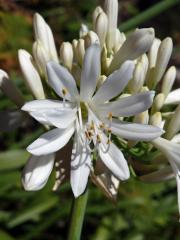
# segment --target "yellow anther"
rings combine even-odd
[[[100,129],[104,129],[105,128],[105,124],[103,123],[102,122],[99,126]]]
[[[108,127],[107,131],[110,135],[112,132],[113,131],[109,128]]]
[[[90,127],[91,128],[89,129],[94,131],[95,130],[94,123],[92,120]]]
[[[67,89],[63,88],[62,90],[62,94],[65,96],[67,93],[68,92]]]
[[[101,139],[99,135],[97,133],[97,139],[98,143],[101,143]]]
[[[112,112],[109,112],[108,117],[109,120],[112,120]]]
[[[111,145],[111,140],[109,138],[107,141],[108,146],[110,143]]]

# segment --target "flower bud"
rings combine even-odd
[[[108,20],[106,14],[103,12],[101,12],[98,16],[96,20],[95,27],[95,31],[97,34],[99,38],[100,42],[101,48],[103,48],[105,42],[107,31]]]
[[[68,42],[64,42],[61,44],[60,51],[60,58],[64,66],[67,67],[70,71],[72,67],[73,57],[73,52],[72,45]]]
[[[79,39],[78,42],[76,49],[77,53],[77,59],[80,65],[82,65],[85,53],[85,44],[84,39]]]
[[[179,104],[180,102],[180,88],[179,88],[175,90],[170,92],[167,97],[164,104],[166,105],[175,104]]]
[[[23,73],[25,81],[31,92],[36,99],[44,99],[45,97],[45,96],[41,80],[39,75],[38,72],[33,64],[33,60],[31,55],[26,51],[21,49],[18,52],[19,61],[22,73]]]
[[[159,47],[161,43],[160,39],[155,38],[150,49],[148,53],[149,64],[149,68],[153,68],[155,66],[157,58],[157,54],[158,54]]]
[[[133,60],[137,58],[149,50],[154,39],[154,29],[152,28],[145,28],[143,29],[137,29],[132,33],[128,36],[126,40],[116,54],[115,54],[109,69],[109,73],[110,73],[119,68],[121,64],[127,60]]]
[[[138,62],[135,67],[132,80],[130,81],[128,85],[128,90],[129,88],[130,93],[135,93],[139,92],[142,87],[144,83],[145,77],[145,70],[142,63],[140,62]]]
[[[149,84],[150,89],[152,89],[156,87],[156,86],[159,82],[164,74],[165,71],[169,61],[172,51],[173,46],[171,38],[167,37],[169,38],[164,39],[161,43],[158,51],[156,64],[153,70],[152,81],[150,86]]]
[[[115,35],[115,42],[113,50],[115,54],[117,51],[118,51],[126,39],[126,37],[124,33],[121,33],[119,29],[117,27]]]
[[[78,64],[74,63],[73,62],[71,73],[72,71],[72,74],[75,79],[78,86],[80,86],[81,73],[81,69]]]
[[[116,0],[106,0],[105,3],[105,11],[107,15],[108,19],[108,25],[106,41],[108,52],[111,52],[112,48],[113,49],[115,42],[115,37],[117,25],[118,15],[118,1]]]
[[[0,71],[0,88],[5,95],[13,102],[19,107],[20,107],[24,104],[24,100],[22,95],[15,85],[9,78],[9,77],[5,71],[1,70]]]
[[[159,93],[154,99],[151,112],[153,113],[158,112],[160,111],[164,104],[165,98],[164,94],[163,93]]]
[[[99,44],[99,40],[98,36],[95,32],[91,31],[89,31],[87,35],[86,35],[84,39],[85,41],[85,48],[87,48],[94,43],[95,43]]]
[[[57,53],[53,36],[52,32],[50,28],[43,18],[42,16],[37,13],[34,16],[33,22],[34,26],[35,36],[36,41],[41,41],[48,54],[50,54],[51,58],[51,60],[58,62],[58,58]]]
[[[78,57],[77,48],[78,40],[74,39],[72,42],[73,54],[75,60],[78,61]]]
[[[144,124],[148,124],[149,120],[149,115],[148,110],[145,111],[139,114],[135,115],[133,122],[138,123]]]
[[[45,76],[46,74],[46,65],[50,59],[50,57],[40,41],[36,41],[35,43],[34,41],[33,48],[33,54],[36,64],[38,67],[39,71],[41,74],[41,75]]]
[[[88,25],[82,24],[81,23],[80,33],[79,31],[80,38],[84,37],[88,32],[89,30],[87,26]]]
[[[177,133],[179,132],[180,128],[180,106],[179,104],[175,111],[170,121],[169,122],[168,126],[166,130],[165,137],[167,139],[172,139],[176,134]]]
[[[102,11],[103,13],[103,9],[99,6],[97,6],[94,11],[93,14],[93,30],[95,30],[96,21],[98,16]]]
[[[163,92],[166,98],[167,96],[171,90],[173,85],[176,78],[176,68],[173,66],[171,66],[167,71],[163,79],[162,84],[162,94]]]
[[[153,114],[150,118],[150,124],[154,126],[156,126],[162,128],[162,117],[161,112],[157,112]]]

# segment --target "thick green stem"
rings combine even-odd
[[[69,229],[68,236],[68,240],[80,240],[83,223],[86,207],[88,196],[88,190],[86,190],[83,195],[73,200],[71,212],[71,216]]]
[[[145,22],[145,21],[149,20],[154,17],[158,15],[163,12],[179,3],[180,3],[180,0],[164,0],[160,2],[151,7],[145,11],[132,18],[126,22],[121,24],[119,28],[120,28],[121,31],[127,31],[139,26],[140,24]]]

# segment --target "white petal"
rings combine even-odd
[[[54,158],[55,158],[54,154],[48,154],[50,155],[38,156],[38,157],[32,155],[28,160],[24,169],[23,168],[22,183],[24,187],[26,191],[34,191],[42,189],[45,185],[52,171],[54,163]]]
[[[74,105],[70,103],[65,102],[65,107],[64,107],[64,103],[58,100],[50,100],[47,99],[43,100],[36,100],[25,103],[21,109],[21,110],[30,112],[35,111],[42,111],[47,110],[47,111],[51,109],[59,110],[63,110],[65,108],[68,109],[66,108],[70,109],[74,107]]]
[[[166,105],[175,104],[179,104],[180,102],[180,88],[179,88],[175,90],[170,92],[167,97],[164,104]]]
[[[100,74],[100,46],[97,44],[92,44],[86,51],[84,58],[84,60],[82,70],[81,80],[80,91],[80,95],[82,99],[82,100],[87,101],[91,98],[96,88],[97,82],[99,78]]]
[[[169,166],[168,166],[154,172],[141,176],[140,177],[141,180],[148,183],[155,183],[163,181],[169,180],[175,177],[174,172],[173,172],[171,167]]]
[[[180,213],[180,177],[178,173],[176,177],[177,187],[177,191],[178,199],[178,203],[179,215]]]
[[[131,123],[121,122],[117,120],[113,120],[111,125],[111,129],[114,134],[122,138],[124,138],[130,140],[137,140],[146,141],[150,141],[160,136],[164,131],[160,128],[154,126],[142,124]]]
[[[35,111],[31,111],[33,112],[29,112],[29,113],[33,118],[39,122],[44,125],[47,125],[52,126],[52,124],[45,118],[41,112]]]
[[[41,136],[31,144],[28,146],[27,151],[28,151],[34,155],[40,156],[41,155],[49,154],[55,152],[63,147],[67,144],[74,132],[74,125],[73,125],[66,129],[56,129],[58,128],[49,131]]]
[[[47,64],[47,67],[48,81],[51,86],[58,95],[63,98],[64,97],[63,92],[63,90],[66,90],[67,92],[65,96],[66,98],[67,99],[71,101],[75,101],[78,97],[79,96],[75,81],[73,77],[66,68],[52,61]]]
[[[126,40],[116,54],[115,54],[110,66],[109,71],[109,72],[113,72],[114,70],[118,69],[121,64],[125,61],[129,60],[133,60],[137,58],[143,54],[148,51],[152,44],[154,39],[154,29],[152,28],[145,28],[143,29],[136,29],[133,33],[129,34],[129,35]]]
[[[171,139],[172,142],[180,144],[180,133],[176,135]]]
[[[127,162],[124,157],[121,151],[117,148],[115,144],[111,143],[110,142],[109,150],[105,152],[104,150],[107,148],[107,138],[104,134],[101,135],[103,144],[101,142],[98,148],[99,155],[101,159],[110,171],[120,180],[124,180],[128,179],[130,175],[128,166]]]
[[[85,147],[81,146],[79,142],[78,141],[77,136],[74,141],[74,144],[72,152],[71,161],[71,167],[70,180],[73,193],[75,197],[77,197],[81,195],[85,190],[87,183],[90,171],[91,165],[91,159],[90,152]]]
[[[94,97],[93,96],[93,101],[98,103],[102,103],[111,99],[114,97],[115,97],[121,93],[132,77],[134,68],[134,63],[131,61],[126,61],[120,68],[120,69],[114,72],[106,79],[98,90]]]
[[[107,103],[105,104],[97,105],[97,108],[100,114],[100,115],[109,116],[107,115],[111,112],[113,116],[121,116],[126,117],[136,115],[147,110],[152,104],[153,98],[155,93],[153,92],[155,91],[150,91],[146,92],[140,93],[132,96],[121,98],[116,101]]]
[[[34,65],[33,62],[32,56],[26,51],[21,49],[21,50],[18,51],[18,56],[21,69],[25,80],[27,85],[31,91],[33,95],[36,99],[44,99],[45,97],[45,96],[41,80],[39,74]]]

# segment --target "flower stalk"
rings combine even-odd
[[[80,197],[76,198],[73,199],[71,212],[70,223],[68,234],[68,240],[80,240],[81,236],[82,229],[85,212],[88,198],[88,190],[86,189],[85,191]]]

